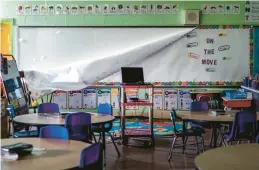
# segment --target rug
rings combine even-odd
[[[172,123],[171,121],[159,120],[155,120],[153,123],[154,136],[171,136],[173,132],[173,128]],[[126,122],[126,128],[136,128],[147,129],[149,128],[149,124],[148,120],[136,119],[127,119]],[[120,121],[121,120],[115,120],[113,123],[113,127],[110,132],[112,133],[119,134],[121,130]],[[176,123],[176,129],[178,130],[182,129],[182,123]]]

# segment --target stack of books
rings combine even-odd
[[[1,147],[1,158],[5,160],[17,160],[19,157],[24,156],[30,154],[31,154],[33,147],[33,145],[25,143],[14,143],[16,144],[6,145]]]

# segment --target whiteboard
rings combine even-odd
[[[131,49],[140,49],[145,44],[152,42],[152,46],[142,49],[152,51],[143,61],[131,63],[131,66],[142,66],[144,70],[145,81],[150,82],[194,81],[241,81],[243,77],[249,75],[249,29],[198,29],[177,41],[165,45],[153,52],[153,48],[157,44],[161,43],[162,37],[171,34],[180,30],[187,30],[190,28],[129,28],[109,27],[111,28],[85,27],[19,27],[18,32],[18,64],[20,69],[30,69],[39,71],[43,71],[52,68],[95,58],[100,58],[99,62],[103,64],[102,60],[109,56],[114,56],[123,57],[118,54],[123,54]],[[121,74],[118,72],[100,81],[117,82],[121,82]],[[226,50],[218,51],[221,46],[230,47]],[[188,45],[196,43],[199,45],[188,47]],[[92,71],[97,72],[98,68]],[[121,60],[118,57],[117,61]]]

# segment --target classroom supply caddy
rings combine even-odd
[[[128,145],[129,138],[134,138],[139,141],[147,142],[149,147],[154,147],[154,143],[153,124],[153,94],[154,90],[153,85],[122,85],[121,88],[121,130],[122,144],[124,145]],[[126,123],[126,113],[127,107],[131,107],[132,106],[145,106],[149,107],[149,111],[148,115],[149,119],[149,128],[147,129],[133,128],[126,128],[125,121]],[[148,95],[147,95],[145,100],[137,99],[139,100],[133,100],[127,99],[127,94],[126,96],[127,89],[148,89]]]

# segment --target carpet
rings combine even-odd
[[[159,120],[155,120],[153,123],[154,136],[171,136],[173,132],[173,128],[172,123],[171,121]],[[126,122],[126,128],[136,128],[147,129],[149,128],[149,124],[148,120],[136,119],[127,119]],[[113,123],[113,127],[110,132],[112,133],[119,134],[121,129],[120,124],[120,120],[115,120]],[[182,123],[176,123],[176,129],[178,130],[182,129]]]

